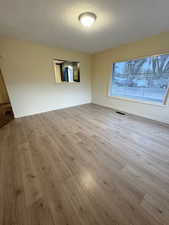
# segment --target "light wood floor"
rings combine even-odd
[[[23,118],[15,120],[1,129],[0,130],[0,225],[169,225],[169,128],[150,121],[131,116],[120,116],[111,110],[92,104],[42,114]]]

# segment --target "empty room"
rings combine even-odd
[[[84,1],[70,0],[0,0],[0,225],[169,225],[169,11],[169,0],[88,0]]]

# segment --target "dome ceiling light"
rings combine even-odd
[[[96,20],[97,17],[95,16],[97,15],[91,12],[83,12],[85,13],[81,13],[79,16],[79,20],[83,26],[87,27],[91,27]]]

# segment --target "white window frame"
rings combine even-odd
[[[111,65],[111,72],[109,81],[108,86],[108,97],[115,99],[126,101],[134,102],[144,104],[160,106],[167,106],[168,101],[169,97],[169,83],[167,89],[166,88],[166,92],[163,99],[163,102],[161,103],[156,102],[152,101],[145,101],[137,99],[124,97],[119,96],[115,96],[111,95],[112,86],[113,80],[113,75],[112,66],[113,64],[123,62],[132,60],[136,60],[150,57],[162,55],[168,54],[169,56],[169,53],[168,52],[164,53],[163,53],[151,55],[143,56],[130,59],[132,58],[124,58],[124,60],[121,60],[113,61]]]

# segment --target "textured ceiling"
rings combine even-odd
[[[0,35],[12,37],[27,40],[33,40],[53,46],[79,50],[92,53],[117,46],[126,43],[138,40],[165,31],[169,31],[169,0],[89,0],[82,1],[72,0],[0,0]],[[78,22],[78,15],[85,11],[91,11],[97,14],[97,22],[90,28],[85,28]]]

